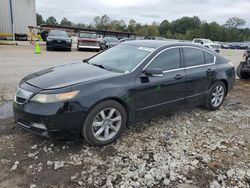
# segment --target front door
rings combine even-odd
[[[159,76],[160,75],[139,75],[136,79],[136,119],[140,119],[145,117],[154,116],[158,114],[163,113],[169,110],[174,110],[180,105],[185,104],[185,97],[186,89],[185,84],[186,80],[186,76],[184,68],[182,68],[180,52],[180,48],[171,48],[164,50],[156,56],[146,68],[159,68],[163,70],[163,75]]]

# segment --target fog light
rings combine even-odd
[[[32,126],[40,129],[47,130],[46,126],[44,124],[36,123],[32,123]]]

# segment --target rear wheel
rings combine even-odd
[[[242,69],[244,64],[242,63],[240,63],[240,64],[237,68],[236,72],[238,77],[241,79],[246,79],[250,78],[250,74],[249,74],[246,72],[242,72]]]
[[[107,100],[96,105],[90,112],[87,116],[82,129],[82,135],[86,141],[90,144],[94,146],[97,146],[106,145],[112,142],[118,138],[122,132],[122,131],[126,125],[126,121],[127,119],[125,110],[121,104],[115,101],[111,100]]]
[[[205,105],[204,105],[207,109],[211,110],[215,110],[219,109],[223,102],[225,98],[226,94],[226,87],[224,83],[225,82],[219,81],[217,82],[215,82],[209,89],[206,98]]]

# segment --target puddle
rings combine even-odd
[[[1,105],[0,106],[0,119],[4,119],[8,118],[13,117],[13,112],[12,101],[7,101],[9,102],[5,102]]]

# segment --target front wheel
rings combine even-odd
[[[226,87],[224,83],[225,82],[220,81],[213,83],[210,87],[207,94],[205,104],[204,106],[208,109],[211,110],[215,110],[219,109],[223,102],[225,98],[226,94]]]
[[[127,121],[126,111],[125,110],[121,104],[115,101],[111,100],[107,100],[96,105],[90,112],[87,116],[84,123],[82,130],[82,135],[86,141],[90,144],[94,146],[100,146],[109,144],[118,138],[121,134],[123,129],[125,128]]]

